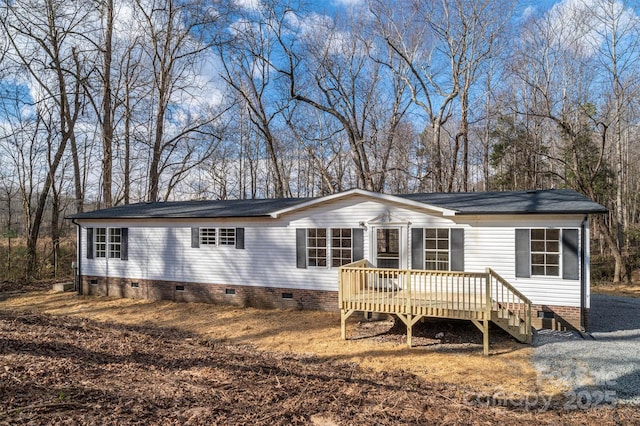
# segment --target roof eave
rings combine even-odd
[[[204,216],[174,215],[141,215],[119,216],[96,216],[72,215],[64,217],[67,220],[137,220],[160,219],[173,219],[177,220],[200,219],[221,219],[244,218],[270,218],[269,214],[250,214],[241,216],[232,215]]]
[[[527,215],[565,215],[588,214],[606,214],[610,211],[606,210],[574,210],[552,211],[524,211],[521,210],[517,211],[465,211],[461,211],[456,214],[460,216],[489,215]]]

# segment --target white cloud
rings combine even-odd
[[[238,7],[246,10],[250,10],[254,11],[258,10],[262,8],[262,4],[260,0],[233,0],[234,4]]]
[[[331,55],[351,55],[356,54],[367,55],[367,46],[361,46],[353,53],[354,43],[359,43],[351,32],[342,30],[337,28],[332,18],[323,14],[313,13],[302,16],[291,14],[288,18],[289,23],[294,27],[299,29],[302,37],[313,45],[318,46],[322,46],[323,51]]]
[[[534,15],[536,11],[536,8],[533,6],[527,6],[523,11],[521,15],[521,19],[526,19]]]
[[[625,8],[623,3],[618,0],[562,0],[551,8],[547,14],[547,24],[546,28],[552,34],[556,34],[556,42],[585,56],[592,56],[611,36],[613,22],[617,26],[616,37],[621,37],[620,33],[637,24],[638,17],[631,8]]]
[[[333,3],[338,6],[345,6],[350,7],[364,5],[364,0],[333,0]]]

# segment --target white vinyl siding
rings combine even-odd
[[[464,229],[464,270],[471,272],[483,272],[490,267],[521,291],[536,304],[575,306],[580,305],[580,281],[547,276],[543,277],[515,278],[515,228],[580,228],[583,216],[536,215],[532,216],[462,216],[444,217],[438,213],[431,213],[370,200],[362,197],[352,197],[298,211],[277,219],[267,218],[229,219],[215,225],[218,229],[244,227],[245,250],[204,250],[191,247],[191,228],[211,226],[205,220],[167,220],[93,221],[82,226],[101,227],[129,227],[129,262],[110,262],[108,258],[86,259],[86,243],[81,243],[82,259],[82,273],[86,275],[124,277],[186,282],[217,283],[299,289],[337,291],[338,268],[296,268],[296,229],[304,228],[345,229],[364,228],[363,248],[364,258],[371,260],[371,234],[377,227],[369,222],[377,217],[388,213],[405,221],[404,225],[397,225],[406,239],[405,258],[410,257],[411,237],[408,227]],[[87,238],[84,229],[81,236]]]
[[[560,276],[532,276],[528,278],[517,278],[515,270],[515,230],[524,226],[531,226],[542,229],[546,224],[550,228],[570,228],[579,226],[581,218],[571,220],[555,218],[540,218],[524,217],[520,220],[515,217],[510,217],[501,224],[494,218],[483,221],[474,221],[474,226],[465,230],[465,271],[482,272],[489,266],[536,304],[580,307],[580,280],[565,280]]]
[[[182,282],[239,284],[240,285],[337,291],[337,268],[317,268],[296,270],[296,265],[295,228],[262,226],[252,227],[244,222],[246,247],[244,250],[209,250],[191,247],[191,228],[194,224],[185,223],[167,224],[163,226],[140,226],[128,221],[129,231],[129,262],[121,262],[106,258],[93,260],[82,257],[82,275],[124,277],[143,279]],[[85,248],[81,247],[82,255],[85,256]]]

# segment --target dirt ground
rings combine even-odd
[[[391,321],[350,321],[348,328],[349,341],[340,340],[339,315],[322,312],[259,310],[196,304],[185,304],[76,296],[70,293],[26,292],[0,293],[0,423],[13,424],[344,424],[491,424],[497,422],[531,424],[627,424],[640,422],[640,412],[629,407],[583,411],[563,411],[560,397],[549,394],[550,406],[542,396],[554,390],[538,383],[529,361],[531,350],[500,333],[493,333],[492,356],[483,357],[478,332],[464,324],[430,323],[420,326],[414,349],[407,348],[402,331]]]

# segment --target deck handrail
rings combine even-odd
[[[361,259],[348,264],[342,265],[339,269],[355,268],[359,268],[363,266],[373,266],[365,259]]]
[[[486,274],[474,272],[435,271],[386,268],[375,268],[366,259],[339,267],[339,299],[341,309],[351,309],[395,313],[398,308],[403,314],[422,315],[438,315],[451,311],[459,311],[458,314],[464,316],[466,311],[473,311],[475,319],[478,311],[484,313],[486,307],[484,302]]]
[[[511,314],[524,321],[526,339],[527,343],[531,343],[532,335],[532,303],[530,299],[523,294],[510,283],[493,270],[491,268],[487,268],[488,279],[490,279],[491,293],[491,299],[501,308],[507,309]],[[495,294],[494,292],[493,279],[501,286],[495,286]]]
[[[511,284],[492,269],[491,268],[487,268],[487,272],[491,274],[492,277],[501,282],[502,285],[506,287],[517,296],[517,297],[530,304],[532,303],[529,298],[528,298],[517,289],[511,285]]]

